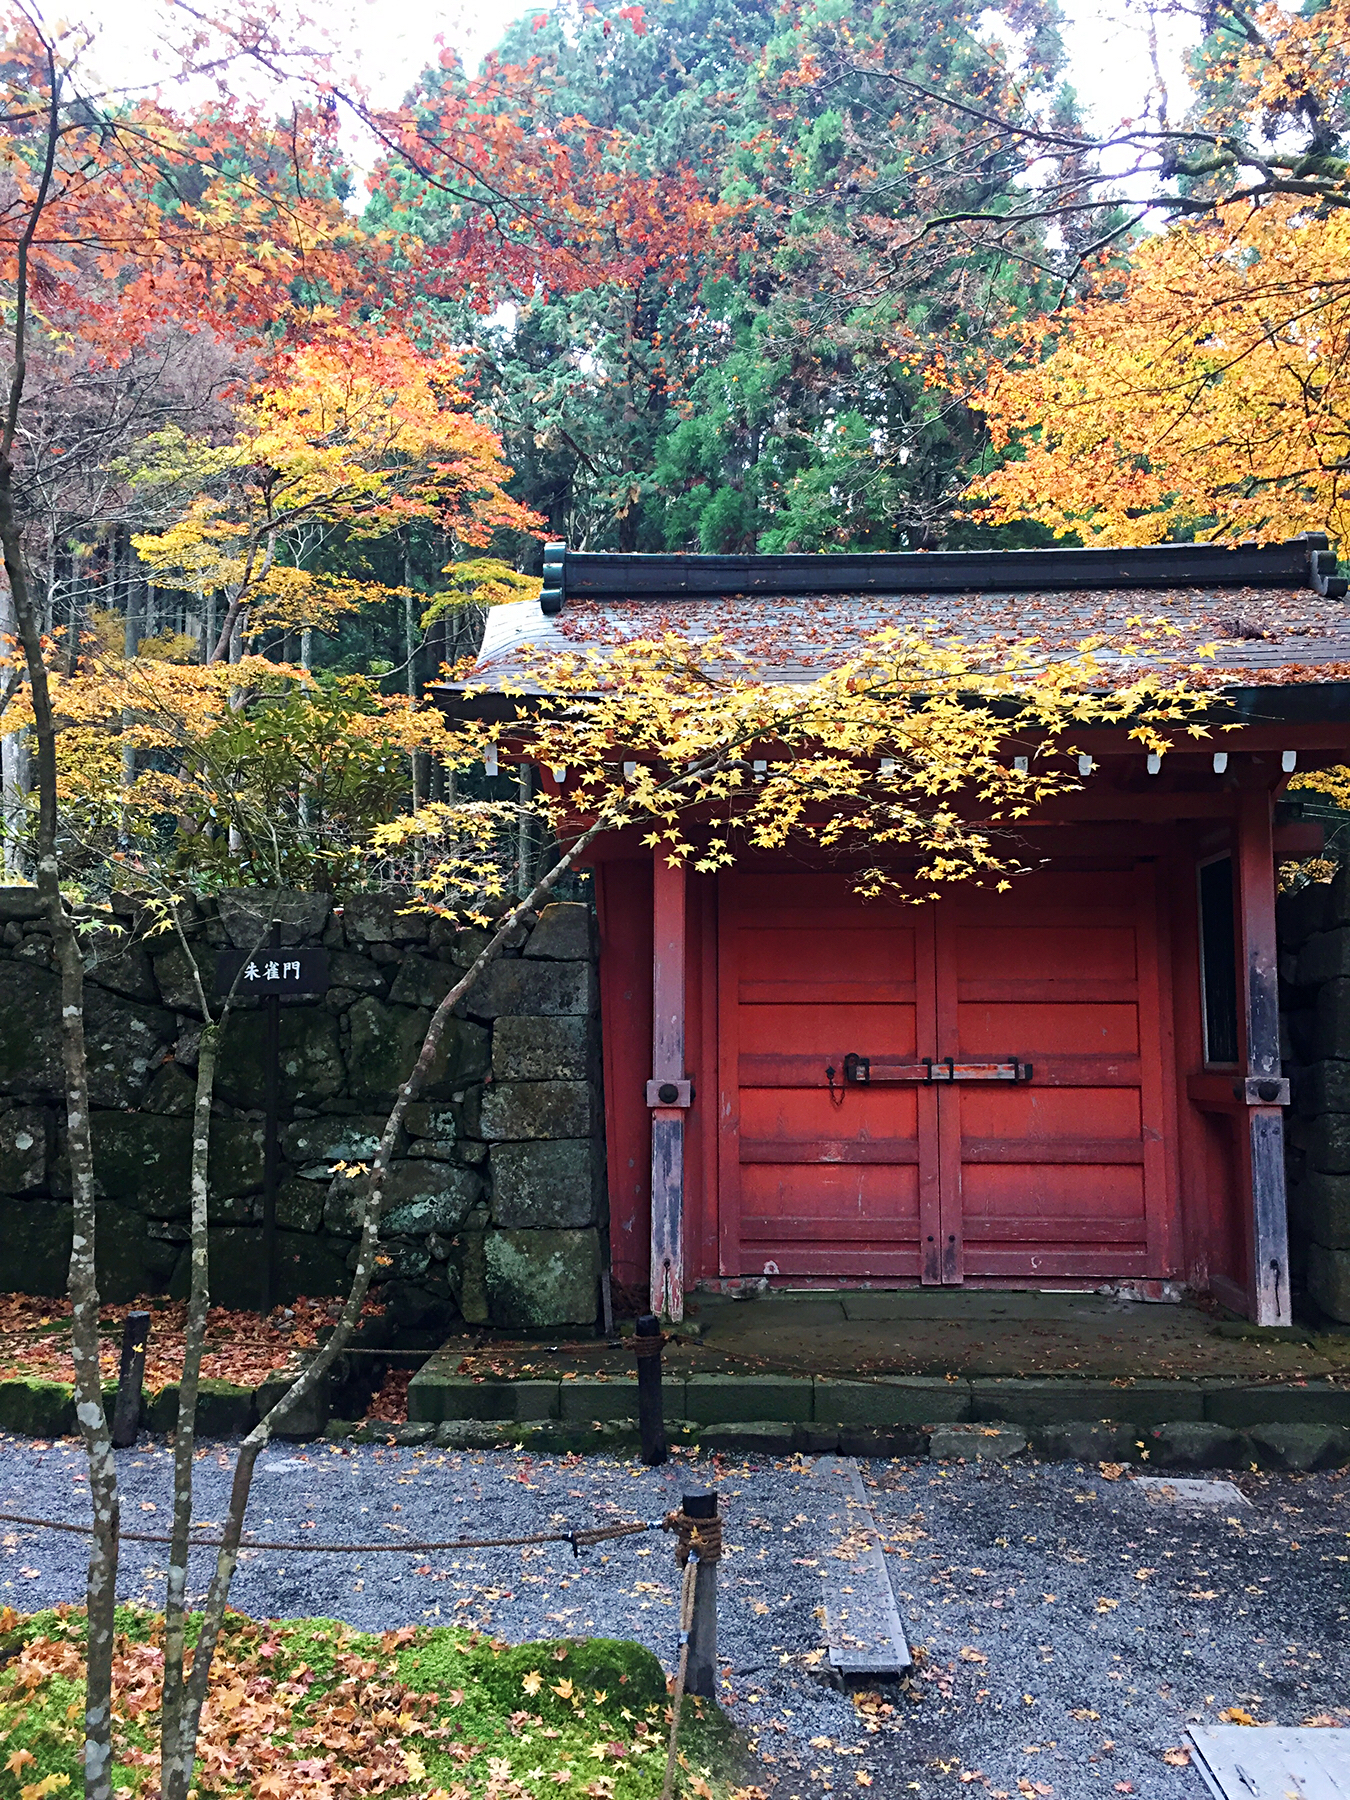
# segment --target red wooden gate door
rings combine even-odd
[[[912,1061],[934,1034],[932,909],[861,906],[842,877],[728,875],[719,883],[720,1037],[719,1234],[722,1273],[917,1279],[921,1236],[935,1236],[938,1204],[936,1094],[918,1085],[867,1088],[845,1081],[844,1059],[852,1049]]]
[[[1162,1276],[1171,1273],[1159,990],[1151,869],[1025,877],[1006,896],[959,890],[924,908],[859,903],[842,877],[730,875],[720,883],[720,1068],[719,1240],[721,1273],[941,1282]]]

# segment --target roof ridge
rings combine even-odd
[[[569,598],[643,599],[785,597],[797,594],[896,594],[1062,590],[1103,591],[1184,586],[1309,588],[1334,599],[1344,597],[1350,583],[1336,572],[1337,560],[1324,533],[1309,532],[1277,544],[1171,544],[1110,548],[729,555],[578,552],[557,541],[546,544],[540,608],[547,615],[559,614]]]

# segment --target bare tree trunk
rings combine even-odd
[[[83,1018],[83,966],[79,945],[59,886],[56,734],[38,618],[31,595],[12,495],[12,467],[8,453],[0,455],[0,541],[32,693],[39,797],[37,883],[46,906],[60,973],[62,1051],[67,1099],[68,1152],[73,1194],[73,1231],[69,1281],[77,1420],[87,1449],[93,1521],[87,1583],[88,1626],[84,1780],[86,1800],[111,1800],[111,1695],[119,1516],[116,1468],[103,1401],[99,1353],[99,1304],[95,1265],[96,1215]]]
[[[12,876],[22,877],[28,872],[25,845],[29,783],[29,762],[26,731],[7,733],[0,741],[0,781],[2,785],[2,798],[5,871]],[[17,640],[18,630],[11,593],[7,584],[0,594],[0,638]]]
[[[124,625],[124,657],[129,663],[138,655],[141,632],[136,587],[128,563],[119,552],[122,536],[120,526],[114,534],[112,549],[113,588],[116,595],[118,566],[122,569],[122,587],[125,604]],[[137,768],[136,752],[131,736],[133,713],[129,708],[124,708],[121,715],[121,729],[123,737],[121,783],[124,795],[128,795],[136,780]],[[123,806],[120,836],[124,848],[130,843],[130,817],[128,805]]]
[[[165,1608],[163,1691],[161,1721],[161,1757],[164,1770],[182,1764],[185,1714],[184,1652],[197,1400],[209,1305],[208,1218],[210,1124],[220,1026],[209,1014],[199,974],[196,978],[204,1024],[198,1052],[191,1160],[190,1288],[174,1447],[174,1502]],[[175,921],[182,949],[195,971],[195,960],[175,908]]]

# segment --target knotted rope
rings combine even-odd
[[[683,1568],[689,1563],[691,1551],[696,1551],[699,1560],[708,1564],[715,1564],[722,1559],[722,1521],[718,1518],[693,1519],[681,1510],[673,1510],[664,1517],[663,1528],[676,1534],[677,1542],[676,1549],[677,1563]]]

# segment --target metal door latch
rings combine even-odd
[[[1034,1064],[1013,1057],[1001,1062],[964,1062],[949,1058],[906,1061],[885,1061],[850,1052],[843,1059],[844,1082],[859,1085],[918,1083],[925,1085],[977,1081],[1031,1082]],[[833,1085],[834,1067],[827,1068],[827,1080]]]

